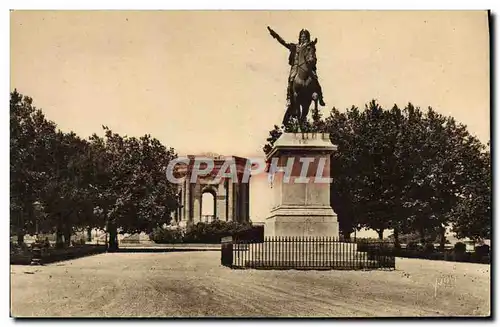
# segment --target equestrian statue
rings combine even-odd
[[[283,120],[283,125],[286,125],[291,117],[296,117],[299,122],[299,126],[302,128],[307,120],[310,105],[313,101],[316,111],[318,107],[318,101],[321,106],[325,106],[323,98],[322,89],[319,83],[316,68],[317,59],[316,54],[316,47],[317,39],[312,41],[308,30],[302,29],[299,34],[299,40],[297,44],[293,43],[288,43],[273,30],[268,26],[268,30],[273,38],[275,38],[278,42],[289,50],[289,65],[291,66],[288,80],[287,93],[287,100],[286,111]]]

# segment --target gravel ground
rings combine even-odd
[[[40,267],[11,265],[11,315],[15,317],[255,317],[348,317],[431,316],[488,316],[490,312],[490,266],[486,265],[397,258],[396,271],[307,271],[233,270],[220,266],[220,252],[171,252],[167,253],[108,253]]]

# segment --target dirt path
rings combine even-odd
[[[126,253],[104,254],[41,267],[11,266],[11,312],[13,316],[74,317],[94,316],[121,317],[178,317],[182,316],[201,317],[241,316],[252,317],[302,317],[306,316],[335,317],[444,316],[490,315],[490,265],[485,265],[405,259],[397,259],[397,271],[295,271],[233,270],[219,266],[220,258],[219,252],[173,252],[169,253]]]

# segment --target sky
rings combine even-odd
[[[321,111],[325,114],[333,107],[344,109],[353,105],[361,107],[373,99],[388,108],[397,103],[401,108],[409,102],[422,108],[432,107],[441,114],[453,116],[484,142],[490,140],[489,43],[487,11],[163,11],[12,11],[10,24],[11,88],[33,98],[35,104],[64,131],[72,130],[84,138],[94,133],[102,134],[102,124],[119,133],[131,136],[150,134],[169,147],[174,147],[179,154],[195,154],[206,152],[250,157],[263,155],[262,149],[270,129],[281,122],[286,102],[286,82],[289,70],[287,50],[271,37],[265,27],[270,26],[288,42],[296,42],[301,29],[306,27],[317,40],[318,73],[327,106]],[[268,212],[270,191],[266,179],[256,179],[251,184],[250,215],[254,221],[263,221]]]

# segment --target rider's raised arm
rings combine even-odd
[[[276,38],[277,41],[281,44],[288,49],[290,49],[292,45],[293,44],[288,43],[278,35]]]
[[[274,38],[281,44],[288,49],[291,49],[292,44],[288,43],[280,36],[273,30],[268,26],[269,27],[267,27],[272,37]]]

